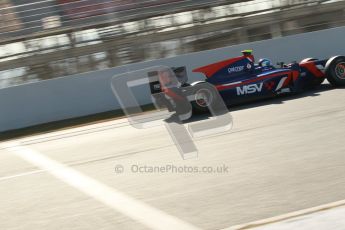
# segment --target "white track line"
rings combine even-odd
[[[327,210],[335,208],[342,206],[345,206],[345,200],[342,200],[335,202],[310,208],[297,211],[270,218],[265,219],[244,224],[230,227],[222,230],[242,230],[256,228],[262,226],[279,222],[291,219],[298,217],[307,215]]]
[[[167,214],[159,210],[133,198],[93,179],[75,170],[49,158],[34,150],[14,142],[9,142],[2,145],[15,155],[38,167],[46,171],[55,177],[91,197],[99,201],[113,209],[148,227],[148,228],[156,230],[200,230],[200,229],[175,217]]]
[[[35,171],[31,171],[23,173],[13,175],[9,176],[0,177],[0,182],[11,179],[13,179],[26,176],[40,173],[44,172],[44,170],[33,170]]]

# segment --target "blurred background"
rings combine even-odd
[[[35,1],[27,0],[0,0],[0,88],[75,74],[118,66],[143,61],[175,56],[181,54],[218,48],[236,44],[268,39],[341,26],[345,26],[345,0],[325,0],[257,0],[249,1],[227,0],[39,0]]]

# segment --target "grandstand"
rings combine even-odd
[[[1,19],[0,36],[0,87],[7,87],[13,85],[65,76],[137,62],[173,56],[186,53],[211,49],[242,43],[341,26],[345,25],[345,1],[303,0],[257,0],[249,1],[227,0],[123,0],[40,0],[33,2],[29,0],[0,0],[1,9],[0,14]]]

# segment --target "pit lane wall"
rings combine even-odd
[[[254,50],[254,54],[257,60],[262,57],[266,57],[270,59],[274,62],[281,61],[289,62],[294,61],[299,61],[304,58],[308,57],[325,58],[340,54],[345,55],[345,47],[344,43],[345,31],[345,26],[331,29],[256,42],[227,47],[208,51],[187,54],[171,58],[157,60],[139,63],[97,71],[80,74],[49,80],[0,89],[0,132],[28,127],[41,124],[105,112],[120,109],[120,106],[112,92],[110,82],[111,78],[116,75],[149,67],[162,65],[171,67],[175,66],[186,66],[189,78],[189,82],[204,79],[203,75],[199,73],[192,73],[191,70],[197,67],[201,66],[239,55],[241,50],[250,48]],[[148,86],[136,87],[134,93],[140,104],[147,104],[151,102]]]

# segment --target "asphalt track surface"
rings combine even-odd
[[[93,229],[221,229],[345,199],[345,89],[332,89],[326,83],[321,89],[296,96],[265,101],[238,107],[231,111],[234,121],[232,131],[194,140],[199,151],[199,159],[183,160],[164,126],[147,129],[136,129],[129,125],[126,118],[47,134],[28,137],[9,142],[0,143],[0,229]],[[144,167],[172,165],[176,167],[228,167],[229,172],[217,173],[173,173],[169,172],[151,173],[137,173],[130,170],[137,165]],[[118,165],[123,166],[123,173],[120,169],[115,170]]]

